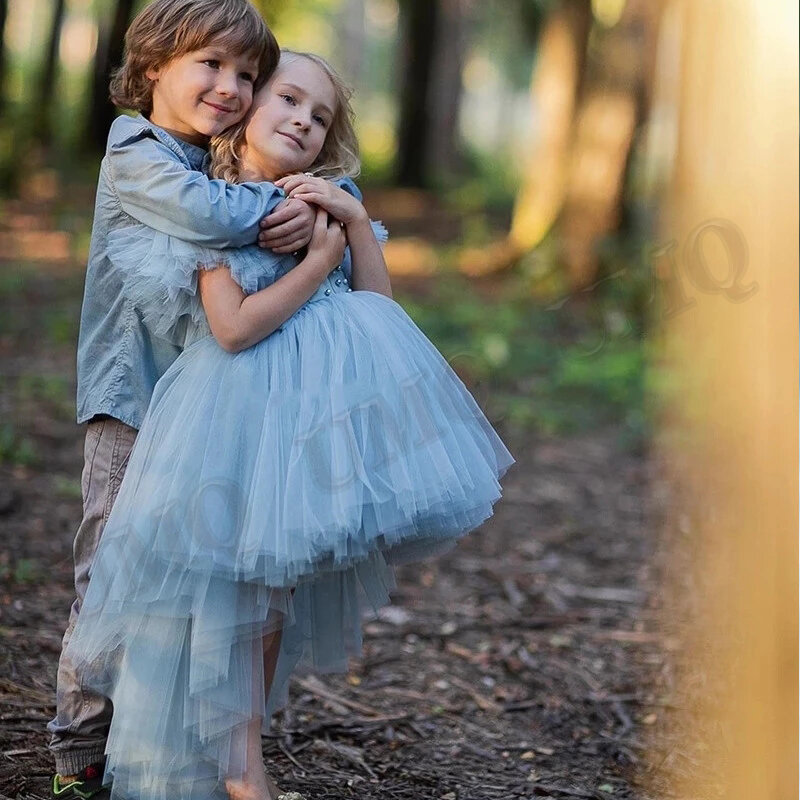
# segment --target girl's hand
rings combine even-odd
[[[306,258],[321,265],[326,275],[342,262],[347,242],[343,225],[338,221],[330,217],[327,211],[320,207],[318,207],[311,240],[309,244]]]
[[[275,181],[275,185],[283,189],[289,198],[294,198],[318,205],[345,225],[369,218],[362,204],[354,197],[333,183],[324,179],[303,174],[295,174]]]

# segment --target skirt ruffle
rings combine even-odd
[[[219,797],[221,782],[242,772],[236,738],[247,720],[262,715],[265,733],[272,713],[287,703],[289,675],[300,666],[321,672],[346,671],[349,657],[360,655],[362,618],[388,603],[395,584],[393,565],[439,555],[490,517],[502,491],[499,480],[515,461],[459,378],[399,305],[381,294],[358,290],[308,302],[269,338],[235,355],[224,352],[210,335],[187,348],[158,383],[92,566],[89,588],[69,646],[73,660],[87,664],[93,685],[112,699],[115,711],[107,747],[107,778],[114,777],[113,798],[168,800]],[[268,693],[264,692],[263,638],[281,631],[277,670]]]

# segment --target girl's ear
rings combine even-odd
[[[160,68],[152,67],[146,70],[145,75],[149,80],[154,81],[158,79],[160,72]]]

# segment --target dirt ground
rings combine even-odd
[[[661,624],[660,575],[663,564],[664,495],[654,458],[621,448],[613,427],[566,439],[508,433],[500,420],[496,427],[518,461],[504,480],[505,493],[493,518],[442,559],[400,568],[394,604],[366,624],[364,654],[345,676],[295,676],[290,709],[274,717],[274,733],[263,740],[266,763],[279,784],[316,800],[363,800],[488,800],[496,798],[674,798],[665,769],[680,769],[681,750],[668,723],[681,707],[674,697],[678,642]],[[81,301],[82,275],[66,258],[28,269],[23,284],[14,283],[8,263],[3,268],[0,411],[14,425],[3,429],[0,489],[0,797],[45,798],[52,767],[45,726],[54,714],[54,687],[60,643],[73,597],[71,544],[81,513],[82,430],[73,423],[74,327]]]

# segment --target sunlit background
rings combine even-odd
[[[650,770],[671,773],[686,797],[790,798],[797,795],[797,634],[796,630],[798,161],[797,4],[784,0],[285,0],[257,2],[282,45],[326,56],[354,88],[367,207],[391,232],[386,254],[397,298],[468,383],[489,416],[511,438],[572,437],[610,430],[622,451],[658,461],[670,501],[661,538],[677,555],[665,574],[664,626],[684,625],[684,593],[694,591],[698,617],[683,631],[688,655],[683,698],[698,717],[673,721],[689,758],[654,742]],[[27,345],[34,322],[54,356],[50,368],[6,369],[1,386],[0,465],[46,470],[48,446],[25,413],[34,398],[63,423],[74,417],[74,374],[64,366],[74,352],[95,181],[108,127],[116,112],[107,101],[108,74],[121,57],[122,32],[143,3],[132,0],[0,0],[0,294],[0,352],[7,361]],[[44,275],[60,289],[39,307],[35,288]]]

